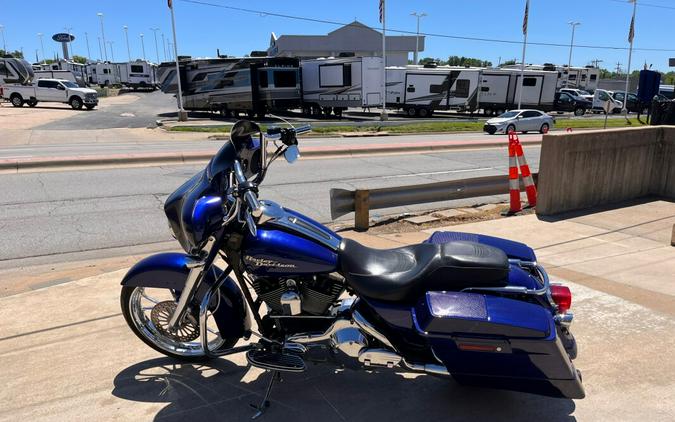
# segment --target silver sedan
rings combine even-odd
[[[500,133],[507,133],[511,131],[525,133],[529,131],[537,131],[541,133],[546,133],[553,128],[555,121],[553,117],[539,110],[525,109],[520,110],[511,110],[506,112],[495,118],[489,119],[485,124],[483,128],[484,132],[491,134]]]

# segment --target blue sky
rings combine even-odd
[[[34,60],[36,49],[41,50],[37,32],[44,32],[45,54],[50,59],[61,47],[51,40],[51,35],[69,26],[77,38],[73,45],[74,54],[87,55],[84,32],[88,33],[92,58],[99,58],[97,39],[101,32],[97,12],[103,12],[106,41],[112,41],[115,59],[119,61],[128,59],[122,25],[128,25],[132,58],[141,57],[140,33],[144,33],[146,57],[155,59],[155,48],[151,27],[160,27],[158,34],[160,59],[164,59],[161,42],[161,32],[169,40],[171,36],[171,22],[166,0],[71,0],[66,2],[45,0],[22,1],[0,0],[0,25],[4,25],[7,48],[13,50],[22,47],[26,56]],[[333,25],[240,12],[195,3],[190,0],[174,0],[180,55],[215,56],[218,47],[224,55],[241,55],[268,47],[270,33],[283,34],[325,34],[337,27]],[[415,18],[409,15],[413,10],[426,12],[429,16],[422,19],[421,32],[520,41],[524,0],[387,0],[387,27],[415,31]],[[530,0],[529,41],[569,44],[571,33],[568,20],[582,21],[576,32],[575,44],[628,47],[627,37],[632,5],[621,0]],[[645,60],[657,69],[667,71],[667,57],[675,57],[675,45],[672,41],[675,21],[675,0],[639,0],[636,22],[635,47],[672,49],[672,51],[634,51],[632,68],[641,67]],[[195,0],[211,3],[348,23],[355,19],[372,26],[378,26],[378,0],[295,1]],[[426,50],[419,55],[445,58],[450,55],[471,56],[496,62],[520,57],[522,45],[428,37]],[[615,68],[618,61],[626,66],[628,53],[624,50],[574,48],[572,65],[585,65],[595,59],[603,60],[600,67]],[[527,63],[567,63],[569,47],[552,47],[528,45]]]

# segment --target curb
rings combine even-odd
[[[208,161],[217,151],[206,151],[183,153],[164,153],[124,154],[100,156],[80,156],[28,159],[0,159],[0,172],[19,172],[28,170],[51,169],[60,169],[78,167],[82,168],[108,166],[126,165],[163,164],[183,164]],[[354,145],[344,148],[332,146],[322,146],[308,147],[301,149],[301,155],[306,158],[317,158],[341,156],[356,156],[372,154],[393,154],[446,151],[455,150],[506,147],[505,141],[461,143],[442,142],[411,143],[390,145]],[[541,141],[524,141],[523,146],[536,146],[541,145]]]

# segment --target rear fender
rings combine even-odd
[[[187,265],[195,259],[183,253],[162,253],[149,256],[140,261],[131,268],[124,277],[121,283],[124,286],[138,287],[161,288],[173,290],[179,295],[184,286],[190,271]],[[251,325],[245,300],[238,286],[231,278],[227,277],[219,288],[220,301],[213,315],[222,337],[226,338],[241,337],[248,333]],[[195,295],[195,300],[198,304],[224,271],[213,265],[210,270],[206,273],[200,286]]]

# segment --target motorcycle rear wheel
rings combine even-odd
[[[182,327],[182,334],[170,335],[165,328],[155,326],[157,311],[153,322],[152,310],[159,305],[165,306],[171,301],[176,301],[172,290],[164,289],[149,289],[133,286],[123,286],[120,297],[120,301],[122,312],[127,323],[136,336],[153,349],[167,356],[189,362],[202,362],[210,359],[204,352],[201,345],[198,328],[199,324],[196,317],[192,317],[192,321]],[[217,331],[207,327],[209,331],[209,350],[232,348],[239,338],[222,338]],[[195,334],[196,329],[197,338],[191,339]],[[179,340],[182,335],[185,340]],[[161,316],[166,317],[166,312]]]

